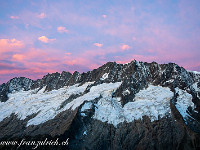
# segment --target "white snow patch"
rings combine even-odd
[[[176,107],[182,116],[185,121],[185,118],[187,118],[188,114],[186,111],[189,106],[191,106],[194,110],[194,103],[192,101],[192,95],[183,90],[182,90],[178,88],[175,89],[176,91],[179,95],[177,98]]]
[[[77,98],[71,102],[66,105],[65,108],[66,109],[72,108],[71,109],[73,110],[77,108],[79,106],[85,101],[91,101],[95,99],[96,98],[100,97],[100,95],[104,97],[106,97],[108,95],[112,94],[113,91],[118,88],[121,84],[121,82],[118,82],[114,83],[105,83],[95,86],[91,87],[90,92],[89,92],[86,94],[82,96]]]
[[[96,108],[93,118],[100,120],[103,122],[107,122],[114,125],[115,127],[120,123],[125,121],[130,122],[134,121],[135,120],[141,119],[143,118],[141,117],[146,115],[150,117],[151,121],[159,119],[158,118],[158,116],[163,117],[167,114],[170,114],[170,100],[173,96],[173,92],[168,88],[159,86],[148,85],[150,86],[146,89],[142,90],[138,93],[137,93],[133,102],[128,102],[123,108],[121,105],[118,98],[112,98],[110,94],[100,99],[97,104],[95,110]]]
[[[195,90],[195,91],[199,92],[197,91],[200,91],[200,90],[197,85],[198,83],[197,82],[192,85],[192,86]]]
[[[101,80],[104,80],[108,78],[109,73],[105,73],[101,78]]]
[[[60,107],[64,101],[68,99],[72,94],[81,94],[84,92],[88,85],[92,84],[94,82],[88,82],[81,86],[78,84],[68,87],[66,87],[48,92],[42,93],[45,88],[40,90],[37,94],[37,90],[39,89],[27,91],[21,91],[14,93],[9,94],[9,100],[5,102],[0,102],[0,111],[1,109],[0,117],[0,121],[1,121],[5,118],[10,116],[12,113],[16,114],[19,119],[22,120],[29,116],[33,114],[37,114],[36,116],[28,121],[27,126],[32,125],[37,125],[45,122],[52,119],[58,114],[63,111],[70,109],[74,110],[75,109],[79,106],[85,101],[89,101],[93,100],[101,95],[104,96],[108,95],[108,94],[121,85],[121,82],[113,83],[106,84],[106,83],[95,86],[92,87],[88,93],[82,96],[77,98],[71,102],[67,104],[61,109],[60,108]],[[86,103],[83,108],[83,110],[88,108],[89,106],[90,105]],[[83,112],[81,115],[85,115]]]
[[[87,135],[87,131],[84,131],[83,135]]]
[[[82,112],[86,110],[91,109],[92,105],[92,103],[90,102],[85,103],[82,107],[81,110],[81,112]]]
[[[87,102],[82,106],[81,111],[81,116],[86,117],[84,116],[88,116],[83,112],[86,110],[91,109],[92,105],[92,103],[91,102]]]
[[[197,97],[200,98],[199,91],[200,93],[200,88],[198,88],[198,83],[197,82],[192,85],[192,86],[197,93]]]
[[[70,95],[75,94],[79,94],[83,93],[88,85],[93,83],[94,82],[90,82],[78,87],[78,84],[68,87],[66,87],[48,92],[42,93],[45,88],[41,89],[37,94],[36,91],[38,90],[21,91],[14,93],[12,93],[8,95],[9,99],[5,102],[0,102],[0,111],[1,109],[0,117],[0,121],[1,121],[5,118],[10,116],[12,113],[16,114],[18,118],[22,120],[26,118],[28,116],[33,114],[38,113],[36,116],[28,121],[27,126],[32,125],[37,125],[41,123],[43,123],[49,120],[54,118],[57,114],[65,110],[63,109],[59,110],[60,106],[65,100],[69,98]]]
[[[44,93],[44,92],[46,88],[46,86],[45,86],[37,92],[39,94]]]

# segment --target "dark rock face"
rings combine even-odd
[[[33,80],[23,77],[19,77],[21,78],[14,78],[10,80],[10,81],[5,84],[5,83],[1,85],[0,86],[0,101],[3,102],[7,101],[8,99],[8,94],[16,91],[25,90],[25,91],[30,90],[31,87],[33,83]]]
[[[71,73],[63,71],[61,74],[57,72],[55,73],[49,74],[45,76],[41,79],[36,80],[31,87],[31,89],[33,89],[37,88],[41,89],[46,86],[45,91],[49,91],[61,88],[67,85],[68,82],[71,76],[72,76]]]
[[[170,88],[174,95],[170,102],[171,115],[163,117],[157,120],[151,121],[149,116],[145,116],[140,120],[135,120],[131,122],[124,121],[116,126],[93,118],[97,106],[96,104],[102,96],[93,100],[91,108],[82,111],[82,107],[87,101],[82,104],[74,110],[70,109],[61,112],[54,118],[38,125],[31,125],[27,127],[27,122],[37,114],[32,115],[21,121],[14,113],[0,122],[0,140],[20,140],[24,138],[30,140],[45,140],[45,138],[56,140],[58,137],[60,141],[64,141],[69,137],[69,142],[68,146],[42,146],[38,148],[45,149],[100,149],[119,150],[124,149],[147,150],[151,149],[168,150],[174,149],[179,150],[195,150],[200,149],[200,91],[200,74],[189,72],[183,68],[173,63],[165,64],[158,64],[155,62],[149,63],[137,62],[135,60],[127,64],[118,64],[114,62],[109,62],[97,69],[84,73],[74,72],[73,74],[66,72],[49,74],[35,81],[25,78],[15,78],[9,81],[8,83],[0,85],[0,101],[5,103],[8,99],[8,94],[22,90],[26,91],[36,89],[40,90],[45,87],[45,92],[57,90],[66,86],[71,86],[77,84],[80,86],[88,82],[94,82],[88,86],[82,94],[73,94],[60,105],[59,110],[61,109],[74,100],[90,92],[92,87],[105,83],[110,83],[121,82],[121,84],[112,95],[113,98],[119,97],[122,107],[133,100],[138,92],[152,85]],[[192,100],[195,105],[194,109],[190,107],[187,108],[187,113],[189,117],[185,119],[178,110],[176,106],[178,94],[176,88],[183,90],[192,95]],[[18,146],[0,146],[3,149],[16,149]],[[33,147],[25,146],[20,149],[30,149]],[[83,112],[85,116],[81,115]]]
[[[106,125],[101,122],[94,120],[88,124],[88,120],[82,123],[84,126],[83,128],[70,143],[69,148],[74,149],[115,149],[119,150],[124,149],[167,149],[165,150],[172,149],[194,149],[199,145],[198,141],[194,141],[196,140],[195,134],[193,138],[189,137],[186,127],[181,125],[178,121],[174,121],[170,118],[161,119],[158,121],[152,122],[145,116],[142,121],[140,120],[136,121],[132,123],[126,123],[120,124],[117,129],[111,125]],[[89,131],[87,135],[81,135],[80,132],[83,134],[85,130]]]

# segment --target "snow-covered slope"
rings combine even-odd
[[[116,126],[121,122],[131,122],[135,120],[142,119],[143,116],[147,116],[152,120],[150,121],[158,120],[158,117],[165,117],[169,116],[171,112],[170,107],[170,101],[173,97],[173,93],[169,88],[158,86],[148,85],[150,86],[146,89],[142,90],[138,93],[136,94],[134,99],[130,102],[129,102],[122,107],[120,102],[120,98],[113,98],[109,95],[100,99],[96,105],[96,107],[95,114],[93,118],[106,122],[110,123]],[[192,101],[192,95],[189,94],[179,89],[179,92],[182,92],[178,98],[177,105],[176,105],[181,114],[184,118],[187,116],[186,110],[190,105],[193,109],[194,108],[194,104]]]
[[[0,102],[0,109],[2,112],[0,115],[0,121],[1,121],[5,118],[10,116],[13,113],[17,115],[20,120],[24,119],[29,116],[34,114],[38,114],[35,117],[29,120],[27,126],[32,125],[37,125],[44,122],[54,118],[55,116],[61,112],[67,110],[65,109],[70,109],[74,110],[75,109],[79,106],[85,101],[90,101],[101,96],[106,97],[108,97],[108,94],[113,92],[116,88],[120,86],[121,82],[114,83],[102,84],[95,86],[93,86],[87,94],[83,94],[83,93],[87,87],[87,86],[92,84],[92,82],[88,82],[81,86],[76,85],[62,88],[58,90],[54,90],[49,92],[44,92],[45,87],[37,92],[38,89],[27,91],[22,91],[16,92],[9,94],[9,100],[5,102]],[[79,97],[68,103],[64,106],[62,106],[63,102],[67,100],[71,95],[76,95],[76,94],[80,95]]]
[[[63,111],[63,109],[61,110],[59,109],[62,103],[63,102],[67,99],[68,99],[70,95],[75,94],[82,94],[88,85],[93,83],[87,83],[81,86],[78,86],[78,84],[69,87],[65,87],[58,90],[54,90],[49,92],[44,92],[45,87],[42,89],[38,91],[38,89],[31,90],[27,91],[22,91],[16,92],[9,94],[9,100],[5,102],[0,102],[0,109],[2,113],[0,115],[0,121],[1,121],[5,118],[10,116],[13,113],[17,115],[19,119],[24,119],[28,116],[32,115],[33,114],[38,114],[33,119],[29,120],[28,124],[26,125],[36,125],[44,122],[50,119],[53,119],[59,112]]]
[[[17,115],[19,119],[23,120],[28,116],[35,114],[37,114],[35,117],[29,120],[27,126],[32,125],[37,125],[45,122],[54,118],[59,113],[68,109],[74,110],[86,101],[87,101],[80,110],[83,112],[86,110],[91,108],[92,102],[89,102],[101,97],[95,106],[95,113],[93,117],[95,119],[101,120],[103,122],[107,122],[116,126],[120,123],[125,121],[130,122],[140,119],[144,116],[150,117],[151,121],[158,120],[158,116],[163,117],[170,115],[170,101],[173,97],[173,92],[169,88],[165,87],[149,85],[147,89],[142,90],[136,94],[134,99],[126,104],[125,104],[123,108],[120,102],[120,97],[114,98],[113,99],[112,94],[121,84],[121,82],[111,83],[105,83],[94,86],[91,87],[90,92],[83,94],[89,84],[90,86],[94,82],[89,82],[80,86],[77,84],[73,86],[65,87],[58,90],[54,90],[49,92],[44,92],[45,87],[37,92],[38,89],[27,91],[22,91],[16,92],[9,94],[9,100],[5,102],[0,102],[0,109],[2,113],[0,115],[0,121],[9,116],[13,113]],[[177,89],[179,94],[178,100],[176,105],[181,114],[185,118],[187,115],[186,110],[190,105],[194,109],[194,105],[192,101],[192,95],[182,90]],[[75,94],[81,95],[61,108],[63,102],[67,100],[71,95],[77,95]]]

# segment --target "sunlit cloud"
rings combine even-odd
[[[37,39],[41,41],[41,42],[48,43],[49,41],[49,40],[46,36],[42,36]]]
[[[38,37],[38,40],[44,43],[48,43],[56,40],[57,39],[50,39],[45,36],[40,36],[42,37]]]
[[[106,18],[108,16],[104,14],[104,15],[101,16],[104,18]]]
[[[43,11],[43,13],[41,13],[37,16],[41,19],[42,19],[46,17],[46,15]]]
[[[15,54],[12,56],[13,60],[21,61],[26,57],[24,55],[20,54]]]
[[[69,53],[64,53],[67,55],[71,55],[71,53],[67,52]]]
[[[19,19],[19,17],[17,16],[10,16],[10,19]]]
[[[131,47],[128,45],[125,44],[121,46],[121,49],[124,50],[129,50]]]
[[[98,47],[102,47],[103,45],[104,44],[97,43],[92,44]]]
[[[14,39],[0,39],[0,53],[5,52],[16,50],[24,47],[25,46],[24,42]]]
[[[61,27],[57,27],[57,31],[60,33],[68,33],[69,32],[66,28],[66,27],[59,26]]]

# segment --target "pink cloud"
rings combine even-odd
[[[91,69],[93,69],[102,65],[108,61],[105,56],[108,54],[113,54],[113,55],[118,52],[121,52],[121,49],[116,45],[117,46],[112,46],[101,49],[100,51],[98,50],[91,49],[91,50],[84,51],[84,53],[80,53],[76,55],[70,56],[71,57],[67,56],[65,58],[65,64],[72,65],[83,65]],[[99,57],[98,58],[98,59],[95,58]]]
[[[17,16],[10,16],[11,19],[19,19],[19,17]]]
[[[41,42],[48,43],[49,41],[49,40],[46,36],[42,36],[37,39],[41,41]]]
[[[98,47],[102,47],[103,45],[104,44],[97,43],[92,44]]]
[[[21,61],[27,56],[25,56],[21,54],[15,54],[12,56],[13,60]]]
[[[24,47],[25,45],[23,42],[15,39],[0,39],[0,54],[4,52],[13,51],[15,51],[19,49]]]
[[[46,17],[46,15],[43,11],[43,13],[40,13],[38,16],[38,18],[42,19]]]
[[[67,52],[69,53],[64,53],[67,55],[71,55],[71,53]]]
[[[57,27],[57,31],[60,33],[68,33],[69,32],[66,28],[66,27],[59,26],[61,27]]]
[[[4,75],[9,75],[14,74],[16,75],[12,77],[19,76],[25,76],[30,78],[31,77],[34,79],[41,77],[46,74],[55,72],[59,70],[58,67],[59,65],[63,64],[63,59],[59,59],[61,58],[61,55],[60,54],[56,55],[52,53],[45,53],[46,50],[42,49],[28,48],[27,50],[22,53],[24,54],[15,54],[10,57],[7,57],[7,61],[8,60],[13,63],[11,64],[4,64],[0,63],[1,70],[0,71],[0,77],[2,77]],[[18,65],[19,63],[22,64],[23,64],[20,68]],[[40,76],[33,76],[31,75],[36,74]]]
[[[131,47],[128,45],[125,44],[121,46],[121,49],[124,50],[129,50]]]
[[[57,39],[49,39],[45,36],[40,36],[42,37],[38,37],[38,40],[44,43],[48,43],[56,40]]]
[[[104,18],[106,18],[108,16],[104,14],[104,15],[101,16]]]

